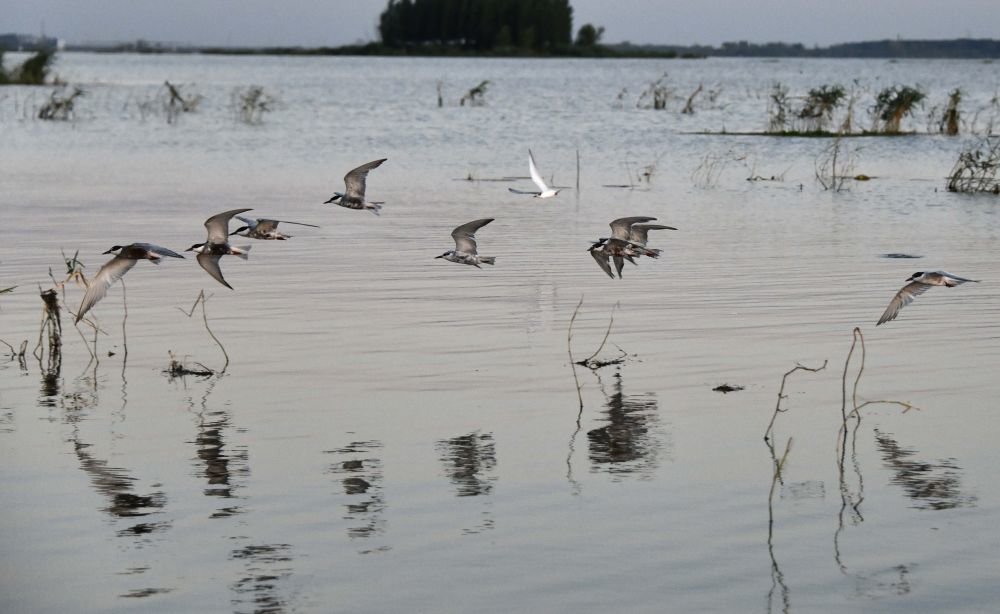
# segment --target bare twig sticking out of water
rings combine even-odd
[[[764,435],[764,439],[772,449],[773,453],[773,447],[771,443],[770,438],[776,418],[778,414],[788,410],[781,407],[782,401],[788,397],[784,393],[785,387],[788,377],[797,371],[817,372],[825,369],[827,365],[828,361],[824,359],[824,363],[819,367],[813,368],[798,364],[783,375],[781,385],[778,392],[776,406],[772,418]]]
[[[587,358],[577,363],[582,366],[586,366],[592,369],[615,363],[607,363],[601,364],[601,361],[595,361],[596,356],[603,350],[611,331],[614,320],[614,312],[620,305],[616,302],[612,309],[607,330],[601,343],[595,352]]]
[[[229,360],[228,354],[223,345],[210,329],[208,322],[205,304],[209,298],[205,296],[204,290],[201,290],[190,311],[186,312],[178,307],[178,309],[190,318],[199,304],[201,304],[204,325],[207,331],[210,336],[220,348],[225,358],[225,363],[222,369],[218,372],[221,376],[228,368]]]
[[[846,181],[854,177],[854,169],[858,155],[858,149],[851,150],[846,144],[842,143],[842,135],[839,135],[820,153],[814,161],[816,179],[821,185],[823,189],[838,192],[844,190]]]
[[[465,106],[467,101],[471,106],[483,106],[485,103],[485,96],[487,89],[491,83],[489,80],[484,80],[470,90],[459,100],[460,106]]]
[[[722,174],[726,167],[730,162],[745,162],[747,158],[746,154],[731,149],[721,153],[711,152],[705,155],[701,162],[692,174],[692,178],[696,187],[707,188],[712,188],[717,186]]]
[[[862,330],[858,327],[854,327],[852,334],[852,343],[845,362],[842,378],[842,414],[843,424],[842,433],[846,433],[846,424],[849,419],[854,418],[860,421],[860,415],[859,410],[869,405],[878,404],[888,404],[902,406],[904,413],[917,407],[907,402],[892,400],[875,400],[858,403],[857,394],[858,386],[865,367],[866,350]],[[860,340],[861,360],[858,372],[854,381],[852,393],[852,403],[853,409],[848,413],[846,409],[846,378],[853,353]]]
[[[693,104],[695,99],[699,93],[703,92],[703,84],[699,84],[699,85],[694,91],[688,98],[681,112],[683,114],[694,114],[694,108]]]
[[[28,343],[27,339],[23,340],[18,350],[4,340],[0,339],[0,343],[2,343],[8,347],[10,351],[10,359],[12,360],[16,358],[18,360],[20,368],[23,370],[27,370],[26,359],[26,350]]]
[[[127,361],[128,353],[126,327],[126,323],[128,316],[126,287],[124,279],[120,279],[123,293],[123,303],[124,313],[122,322],[123,344],[123,362]]]
[[[574,311],[569,323],[567,338],[567,347],[572,371],[578,396],[579,408],[582,413],[583,403],[581,391],[581,385],[578,378],[575,367],[577,363],[574,359],[571,346],[572,338],[573,326],[579,310],[583,303],[583,297],[582,295]]]
[[[580,153],[577,147],[576,154],[576,180],[575,189],[577,194],[579,194],[580,188]]]

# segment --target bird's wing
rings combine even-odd
[[[614,276],[607,255],[600,249],[592,249],[588,251],[603,271],[614,280]]]
[[[632,224],[630,231],[630,235],[629,239],[634,243],[645,246],[648,240],[648,231],[664,229],[677,230],[676,228],[664,225],[654,224]]]
[[[904,286],[893,298],[878,321],[876,326],[895,319],[903,307],[911,303],[915,298],[928,290],[932,286],[921,282],[913,281]]]
[[[109,287],[137,264],[137,260],[129,258],[122,258],[116,256],[103,265],[97,274],[88,283],[88,287],[77,312],[76,323],[80,320],[95,304],[106,296]]]
[[[279,220],[265,219],[258,219],[255,231],[256,230],[261,233],[268,233],[274,231],[277,227],[279,223]]]
[[[455,228],[451,234],[455,241],[456,245],[456,251],[463,252],[469,254],[477,254],[477,245],[475,239],[475,232],[480,228],[495,220],[492,218],[483,218],[466,223]]]
[[[516,194],[530,195],[537,196],[542,193],[538,191],[528,191],[520,190],[513,188],[508,188],[509,191]]]
[[[134,245],[138,246],[147,251],[157,255],[184,259],[184,256],[169,249],[154,244],[146,243],[135,243]],[[157,262],[154,258],[153,263]]]
[[[228,211],[215,215],[207,219],[204,224],[208,232],[207,243],[226,243],[229,235],[228,226],[230,219],[237,214],[246,212],[252,210],[251,208],[242,208]]]
[[[283,220],[265,220],[269,222],[273,222],[276,227],[278,223],[300,225],[309,227],[318,228],[321,226],[311,224],[291,221]]]
[[[628,241],[630,238],[632,224],[654,221],[656,217],[635,216],[615,219],[610,224],[612,231],[612,237]]]
[[[245,224],[248,228],[248,230],[253,231],[262,220],[258,220],[251,218],[243,216],[237,215],[235,217]]]
[[[542,178],[538,170],[531,152],[529,148],[529,172],[532,180],[539,189],[539,193],[547,191],[550,189]]]
[[[615,266],[616,271],[618,275],[619,279],[621,279],[621,272],[624,266],[624,257],[616,255],[613,259]]]
[[[938,273],[947,279],[954,282],[953,284],[945,284],[948,285],[957,285],[968,282],[979,283],[979,280],[974,280],[965,278],[942,271],[938,271]]]
[[[381,159],[369,162],[349,171],[344,178],[346,189],[344,199],[349,200],[358,199],[363,200],[365,195],[366,187],[366,178],[369,172],[380,165],[388,159]]]
[[[231,285],[225,281],[220,268],[219,263],[221,255],[217,254],[199,253],[196,258],[200,266],[211,276],[225,286],[232,289]]]

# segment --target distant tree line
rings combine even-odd
[[[480,51],[508,48],[547,50],[569,46],[572,41],[572,8],[567,0],[389,0],[386,8],[380,16],[378,28],[383,45],[390,47],[404,47],[426,45],[440,45]],[[593,36],[586,38],[596,43]]]
[[[944,58],[995,59],[1000,58],[1000,41],[991,39],[948,39],[944,40],[884,40],[837,44],[826,47],[807,47],[799,43],[751,43],[746,41],[726,42],[719,47],[705,46],[644,45],[634,46],[627,43],[612,45],[612,49],[621,53],[639,50],[708,56],[751,57],[817,57],[840,58]]]

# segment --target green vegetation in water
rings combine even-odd
[[[0,85],[44,85],[48,79],[50,70],[55,58],[54,51],[43,50],[36,53],[10,72],[6,71],[3,66],[3,51],[0,51]]]
[[[882,90],[876,97],[873,113],[876,119],[875,130],[887,133],[899,133],[902,119],[912,114],[916,106],[922,102],[926,96],[921,90],[907,86],[892,86]]]

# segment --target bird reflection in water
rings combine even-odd
[[[614,374],[613,392],[609,395],[605,390],[606,402],[603,417],[605,425],[587,432],[592,472],[607,472],[617,478],[634,474],[644,478],[651,478],[658,464],[658,453],[663,444],[659,426],[658,402],[653,394],[626,395],[623,391],[623,379],[620,370]]]
[[[245,567],[243,576],[232,587],[236,595],[231,601],[235,612],[251,611],[257,614],[276,614],[296,609],[288,597],[282,594],[280,582],[286,580],[292,573],[292,550],[289,544],[279,543],[273,544],[249,545],[232,551],[229,558],[243,561]]]
[[[199,421],[195,440],[196,452],[195,463],[199,474],[207,480],[207,486],[203,492],[207,496],[225,499],[238,499],[235,492],[240,486],[234,483],[234,476],[245,476],[249,474],[247,449],[226,450],[226,436],[232,428],[230,415],[224,411],[206,411],[199,414]],[[227,517],[243,512],[241,507],[228,503],[214,512],[210,518],[220,518]]]
[[[915,449],[902,447],[890,434],[881,432],[876,429],[875,434],[876,445],[882,457],[884,465],[895,473],[891,483],[901,486],[912,501],[914,508],[928,510],[942,510],[975,505],[976,497],[963,494],[961,490],[961,469],[953,458],[934,461],[921,461],[914,458],[917,453]]]
[[[344,494],[350,499],[344,505],[345,511],[344,519],[353,525],[347,528],[347,535],[352,538],[369,538],[384,533],[386,522],[383,516],[386,505],[382,485],[383,478],[382,461],[373,454],[383,446],[380,441],[357,441],[338,449],[327,451],[339,458],[328,469],[329,473],[340,476]],[[361,551],[365,553],[388,548],[376,548]]]
[[[457,497],[491,496],[496,478],[496,463],[495,442],[491,433],[473,433],[439,441],[436,445],[443,467],[444,475],[450,479],[455,488]],[[462,529],[464,534],[477,533],[494,528],[494,520],[489,508],[490,502],[486,501],[480,512],[481,519],[474,527]]]

